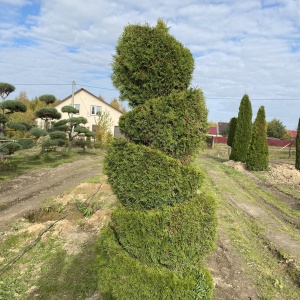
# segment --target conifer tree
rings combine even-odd
[[[230,159],[235,161],[246,162],[247,155],[251,140],[252,132],[252,108],[250,100],[247,94],[245,94],[242,99],[240,104],[237,122],[236,129],[233,141],[231,150]]]
[[[233,142],[234,137],[236,129],[237,122],[237,118],[235,117],[231,118],[231,119],[229,123],[229,130],[228,134],[227,145],[231,147]]]
[[[248,170],[257,171],[264,171],[268,169],[268,158],[269,158],[267,138],[267,125],[264,106],[261,106],[258,111],[252,130],[252,137],[250,146],[248,152],[246,163]]]
[[[299,118],[297,131],[296,144],[296,157],[295,168],[298,170],[300,170],[300,118]]]
[[[105,171],[112,188],[118,199],[119,204],[112,214],[110,224],[100,232],[98,244],[99,287],[103,299],[141,299],[145,300],[198,299],[211,299],[213,287],[211,275],[203,265],[203,260],[214,247],[216,235],[215,199],[209,192],[201,189],[204,174],[197,168],[192,166],[190,162],[193,155],[204,140],[207,124],[207,110],[202,92],[198,89],[187,89],[190,81],[193,69],[193,61],[192,54],[168,33],[168,29],[161,19],[156,27],[133,25],[126,26],[116,48],[117,53],[114,59],[114,72],[113,79],[120,89],[123,99],[128,100],[133,109],[121,117],[119,125],[127,140],[116,139],[110,144],[105,161]]]

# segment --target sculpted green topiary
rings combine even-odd
[[[268,159],[269,155],[268,151],[267,134],[267,125],[264,107],[262,105],[258,111],[257,116],[253,125],[251,143],[249,148],[247,157],[246,161],[246,165],[249,170],[256,171],[264,171],[268,169]]]
[[[129,25],[125,27],[116,47],[116,53],[113,58],[113,70],[112,81],[114,85],[120,92],[120,100],[128,100],[130,106],[135,106],[143,103],[147,100],[161,96],[166,96],[175,91],[182,91],[188,88],[192,78],[192,73],[194,69],[194,61],[191,52],[173,37],[168,33],[168,29],[166,25],[162,20],[158,20],[156,27],[151,28],[148,24],[142,25]]]
[[[121,132],[132,142],[145,145],[154,148],[158,149],[168,155],[179,159],[184,163],[189,162],[190,158],[199,148],[203,142],[207,127],[207,111],[204,98],[202,92],[198,89],[189,89],[179,93],[175,93],[158,98],[149,100],[143,105],[137,106],[129,112],[121,116],[119,123]]]
[[[211,274],[203,265],[203,260],[215,246],[216,232],[215,198],[209,192],[201,190],[204,174],[197,168],[191,166],[191,159],[204,142],[207,125],[207,110],[202,92],[198,89],[188,89],[193,67],[193,60],[190,52],[170,35],[164,23],[160,19],[156,27],[130,25],[126,27],[117,47],[117,53],[114,58],[114,84],[119,88],[123,98],[128,100],[133,109],[122,116],[119,125],[127,140],[116,139],[109,146],[105,160],[104,169],[110,184],[119,201],[119,205],[112,214],[110,223],[100,234],[97,245],[99,276],[99,289],[104,300],[113,299],[160,300],[212,299],[213,285]]]

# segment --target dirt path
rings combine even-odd
[[[0,231],[17,219],[32,210],[36,210],[40,208],[44,200],[48,199],[57,195],[68,189],[76,186],[81,182],[86,179],[102,172],[102,159],[98,156],[96,157],[89,156],[71,163],[66,163],[54,168],[44,168],[32,171],[8,181],[0,182]]]
[[[200,163],[205,168],[216,191],[220,202],[219,211],[219,219],[223,216],[228,217],[224,211],[224,205],[230,207],[233,212],[234,216],[235,227],[242,226],[239,216],[243,216],[247,220],[252,223],[256,224],[260,231],[261,236],[256,238],[262,240],[266,248],[268,248],[284,262],[284,258],[279,255],[281,255],[285,257],[288,262],[284,269],[292,268],[299,271],[300,261],[300,241],[299,218],[296,211],[299,211],[299,200],[283,193],[276,189],[276,185],[263,181],[256,177],[252,173],[242,170],[240,176],[231,172],[228,172],[223,164],[211,158],[207,158],[203,157]],[[242,265],[241,258],[232,245],[232,242],[225,232],[219,228],[219,238],[217,251],[210,256],[207,261],[214,276],[217,287],[214,299],[258,299],[255,289],[245,274]],[[252,240],[254,249],[259,240]],[[290,299],[278,296],[273,299]],[[228,260],[227,267],[225,262],[224,255]],[[298,295],[300,298],[300,290]],[[296,295],[294,299],[298,299]]]

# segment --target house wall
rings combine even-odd
[[[95,113],[93,116],[91,108],[93,106],[100,106],[103,113],[104,112],[108,112],[113,121],[113,125],[111,127],[111,131],[114,135],[114,126],[118,126],[120,117],[122,113],[105,102],[101,100],[95,96],[84,90],[80,90],[74,94],[74,106],[79,105],[79,114],[75,114],[72,116],[76,117],[80,116],[86,118],[88,123],[83,126],[90,128],[88,129],[92,131],[92,125],[96,125],[98,117]],[[62,106],[71,105],[72,97],[68,96],[64,101],[54,107],[62,114],[62,119],[68,119],[68,113],[62,113],[61,110]]]

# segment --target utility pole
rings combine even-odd
[[[72,93],[71,106],[74,107],[74,94],[75,86],[75,82],[73,79],[72,84]],[[73,113],[71,113],[71,117],[73,117]]]

